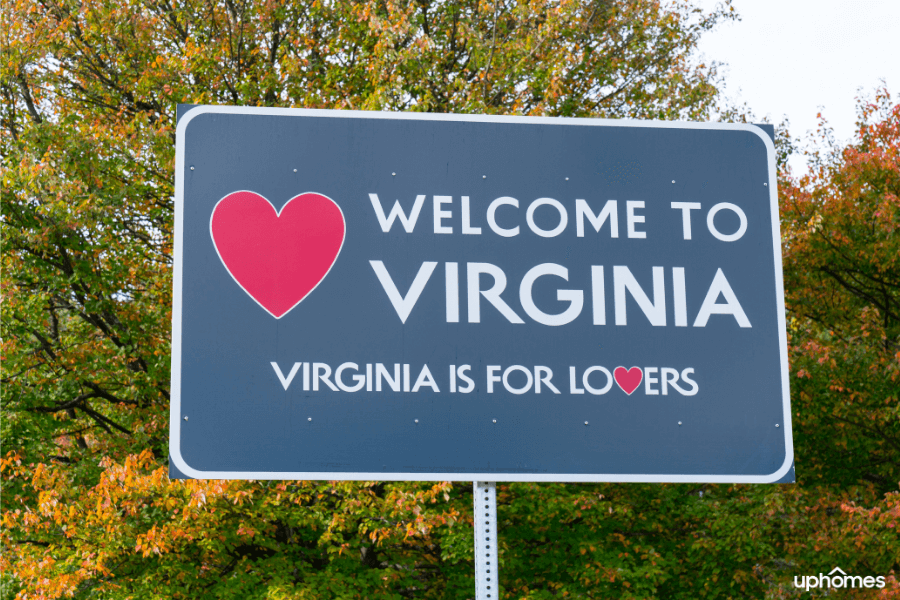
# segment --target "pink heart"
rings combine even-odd
[[[289,200],[278,212],[264,196],[248,191],[237,191],[226,196],[217,203],[211,215],[210,232],[215,247],[226,269],[242,289],[276,319],[283,317],[315,289],[328,273],[336,260],[345,239],[345,221],[340,207],[328,197],[315,193],[304,193]]]
[[[626,394],[631,395],[640,384],[642,380],[642,370],[636,366],[629,369],[619,366],[614,371],[614,377],[618,385]]]

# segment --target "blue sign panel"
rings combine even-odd
[[[198,106],[183,114],[177,128],[176,202],[171,421],[171,463],[183,476],[205,478],[772,482],[791,478],[792,455],[785,327],[773,143],[758,126]]]

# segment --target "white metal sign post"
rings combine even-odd
[[[476,600],[494,600],[499,598],[499,576],[498,569],[496,507],[496,482],[473,482],[474,501],[475,554],[476,572]]]

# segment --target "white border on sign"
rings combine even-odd
[[[780,223],[778,208],[775,151],[773,141],[760,127],[749,124],[704,123],[551,117],[530,117],[421,113],[400,113],[314,109],[292,109],[257,107],[199,106],[190,109],[179,121],[176,130],[175,213],[170,410],[170,457],[177,469],[186,476],[199,479],[378,480],[470,481],[476,480],[538,482],[645,482],[700,483],[775,483],[789,473],[793,463],[793,451],[782,261]],[[784,431],[785,457],[783,465],[770,475],[636,474],[460,473],[370,472],[360,473],[336,472],[273,472],[201,471],[190,467],[182,457],[180,449],[181,419],[181,363],[184,185],[185,130],[192,119],[203,114],[229,114],[366,119],[457,121],[504,123],[673,129],[700,129],[748,131],[760,137],[767,148],[776,296],[782,380],[783,417],[781,425]]]

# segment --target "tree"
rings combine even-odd
[[[174,108],[175,102],[548,115],[707,119],[716,100],[716,70],[692,59],[698,36],[732,14],[726,5],[705,16],[686,3],[572,1],[516,3],[267,2],[15,0],[8,4],[2,69],[3,409],[4,484],[0,562],[8,592],[26,597],[232,597],[237,598],[472,597],[471,488],[447,483],[172,481],[166,477]],[[855,267],[896,283],[897,111],[883,95],[856,144],[826,163],[815,180],[782,182],[794,380],[799,487],[590,484],[505,484],[499,486],[502,586],[509,597],[543,598],[558,595],[639,598],[759,597],[789,595],[792,574],[819,573],[823,558],[877,573],[897,570],[897,453],[889,441],[896,438],[896,320],[884,321],[883,305],[895,316],[898,292],[860,294],[840,284],[823,268],[845,263],[819,260],[823,235],[837,230],[854,245]],[[831,206],[859,194],[851,220]],[[874,229],[870,222],[881,205],[894,211]],[[816,234],[803,226],[819,214],[823,228]]]
[[[2,80],[3,228],[4,459],[3,566],[26,595],[176,596],[466,595],[471,587],[471,491],[446,484],[173,482],[166,479],[174,109],[177,102],[520,114],[703,118],[716,100],[715,69],[692,59],[698,36],[732,14],[726,6],[704,16],[688,3],[570,1],[517,3],[467,1],[399,3],[379,1],[315,3],[266,2],[17,0],[8,4]]]
[[[897,418],[898,359],[900,352],[900,203],[898,108],[883,89],[875,102],[862,106],[857,144],[845,148],[825,147],[813,154],[814,172],[783,190],[783,217],[786,300],[791,314],[792,360],[796,373],[794,403],[801,408],[797,424],[802,446],[818,448],[819,459],[811,476],[824,483],[848,484],[866,479],[884,490],[894,488],[900,473],[900,422]]]
[[[898,535],[900,463],[900,226],[900,105],[893,102],[886,89],[879,89],[871,102],[861,102],[856,140],[845,148],[834,143],[825,124],[820,128],[821,142],[811,154],[813,172],[797,180],[787,180],[782,187],[782,225],[792,371],[792,403],[797,461],[802,500],[792,518],[807,534],[788,541],[788,550],[799,554],[827,552],[836,563],[895,577],[900,568],[900,539]],[[898,597],[900,590],[894,578],[889,597]]]

